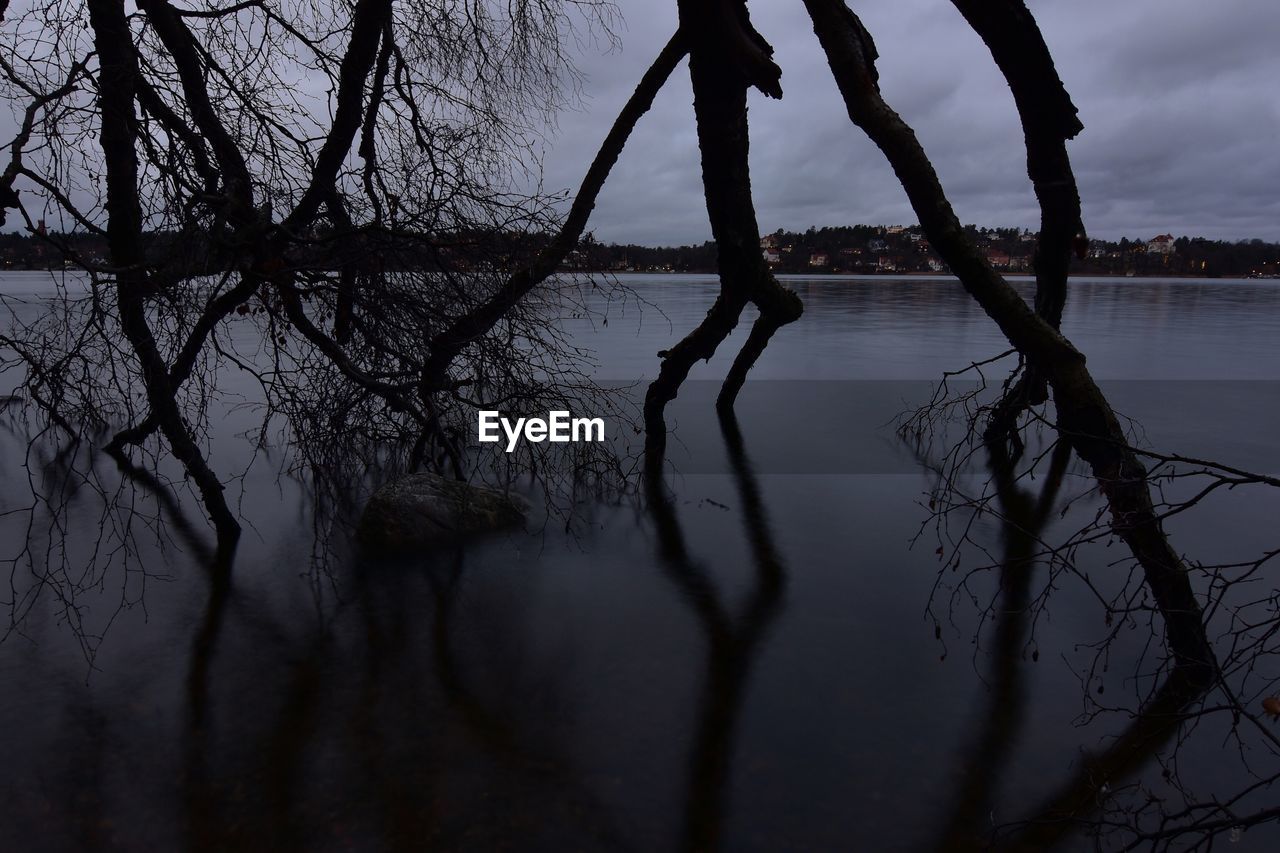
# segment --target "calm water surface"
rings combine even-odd
[[[158,549],[141,516],[134,549],[107,556],[113,568],[75,603],[47,597],[0,645],[1,826],[14,849],[132,849],[805,850],[930,850],[952,846],[956,824],[981,830],[1029,818],[1081,774],[1085,752],[1105,749],[1149,684],[1133,677],[1152,634],[1144,621],[1114,642],[1107,667],[1082,683],[1120,710],[1087,718],[1081,679],[1107,629],[1105,608],[1079,578],[1056,576],[1047,607],[1012,654],[1001,654],[982,612],[995,587],[990,572],[955,599],[931,529],[912,547],[927,518],[928,473],[894,435],[893,416],[928,399],[934,379],[1007,348],[991,323],[951,279],[793,279],[807,307],[802,321],[778,333],[739,403],[744,456],[729,452],[708,403],[746,324],[673,405],[673,516],[662,520],[631,506],[597,508],[574,532],[505,537],[401,566],[357,560],[318,574],[313,559],[313,506],[265,457],[233,485],[249,523],[231,594],[217,598],[179,538]],[[1151,445],[1280,472],[1274,438],[1280,425],[1280,284],[1236,281],[1075,280],[1063,326]],[[630,383],[655,375],[656,355],[699,322],[715,295],[714,280],[700,276],[623,276],[637,298],[609,307],[609,321],[567,320],[576,339],[597,351],[596,377]],[[1274,548],[1276,499],[1257,493],[1220,501],[1169,523],[1176,547],[1196,559],[1218,561]],[[38,566],[97,541],[103,509],[72,482],[61,484],[71,508],[50,538],[48,509],[35,508],[30,554]],[[1179,750],[1179,770],[1206,799],[1246,785],[1239,755],[1223,753],[1225,729],[1210,719]],[[47,454],[27,456],[16,433],[0,443],[0,512],[31,505],[28,477],[47,487],[57,468]],[[220,471],[240,471],[251,414],[229,410],[215,439]],[[1100,547],[1077,558],[1099,589],[1118,585],[1117,552]],[[33,312],[50,286],[38,273],[0,277],[0,293],[30,297]],[[1155,756],[1141,756],[1133,775],[1147,796],[1172,797]],[[6,559],[23,551],[29,514],[0,517]],[[1000,528],[984,518],[973,535],[999,555]],[[1246,833],[1241,849],[1275,849],[1265,826]],[[90,669],[75,629],[103,638]],[[1093,839],[1066,835],[1063,849],[1093,849]],[[1043,567],[1030,580],[1037,595],[1051,583]]]

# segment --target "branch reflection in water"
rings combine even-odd
[[[473,640],[468,654],[456,648],[459,599],[466,596],[466,558],[462,550],[446,550],[422,559],[358,565],[352,597],[304,636],[294,637],[286,620],[232,587],[217,584],[193,646],[187,684],[186,843],[192,849],[308,850],[331,845],[411,850],[501,847],[522,838],[541,838],[544,844],[589,842],[593,849],[633,849],[591,789],[580,777],[544,704],[565,704],[555,673],[523,672],[517,618],[508,634],[492,629],[507,620],[486,621],[484,643],[496,646],[505,668],[478,667]],[[256,673],[229,662],[257,633],[265,659]],[[257,699],[257,707],[227,707],[228,697]]]
[[[41,846],[63,849],[142,846],[148,838],[195,850],[424,849],[777,849],[777,844],[829,849],[831,830],[756,811],[772,786],[794,784],[825,799],[887,787],[874,764],[838,756],[844,780],[804,780],[805,762],[779,763],[786,727],[811,718],[779,697],[778,672],[803,653],[819,679],[835,678],[860,652],[856,643],[798,651],[792,628],[815,612],[810,595],[832,583],[809,572],[793,577],[783,553],[820,572],[784,496],[796,494],[794,480],[759,475],[736,420],[718,422],[730,467],[719,484],[730,507],[695,513],[686,480],[668,488],[661,456],[647,458],[644,529],[619,524],[604,541],[585,541],[583,564],[625,551],[620,575],[564,568],[566,550],[522,558],[515,540],[392,562],[361,555],[327,564],[332,576],[314,577],[297,545],[265,554],[252,536],[220,547],[193,503],[148,471],[116,469],[127,490],[110,479],[111,462],[57,442],[32,448],[31,467],[51,517],[67,517],[68,505],[93,517],[144,507],[200,571],[179,579],[178,554],[168,551],[176,581],[148,594],[163,636],[188,653],[173,674],[140,658],[131,696],[111,645],[137,640],[124,628],[104,645],[104,674],[93,674],[88,689],[40,695],[57,738],[30,729],[32,740],[63,755],[26,797],[65,791],[54,829],[42,820]],[[972,627],[984,687],[967,706],[973,720],[960,738],[919,736],[932,774],[946,778],[909,807],[919,826],[901,839],[909,849],[1071,849],[1093,835],[1102,846],[1163,846],[1223,836],[1244,819],[1252,841],[1267,816],[1256,800],[1139,800],[1199,779],[1158,779],[1165,765],[1177,773],[1187,750],[1217,739],[1229,709],[1197,670],[1172,665],[1139,684],[1132,707],[1104,708],[1080,730],[1041,716],[1044,701],[1071,702],[1070,688],[1031,679],[1030,649],[1056,656],[1060,631],[1037,628],[1052,580],[1045,564],[1061,507],[1076,500],[1066,487],[1070,456],[1060,443],[1034,451],[1033,478],[1004,445],[987,445],[988,516],[996,519],[995,605]],[[917,761],[892,739],[918,722],[882,732],[864,723],[851,703],[822,719],[849,716],[852,740],[885,740],[867,753],[875,762]],[[911,678],[961,686],[974,680],[951,664],[934,676],[915,668]],[[847,688],[890,707],[905,700],[870,680]],[[563,636],[534,621],[545,583],[543,620],[573,624]],[[600,630],[601,622],[631,619],[648,631]],[[1038,783],[1027,786],[1027,762],[1052,763]],[[1070,614],[1071,592],[1058,590],[1057,612]],[[10,764],[24,780],[36,764],[25,758]],[[593,597],[618,584],[633,585],[612,600]],[[178,589],[200,607],[171,607]],[[835,737],[824,725],[805,746]],[[628,552],[623,527],[642,541]],[[883,607],[866,576],[857,583]],[[325,493],[359,492],[334,482]],[[1213,779],[1201,791],[1230,792]],[[647,583],[649,599],[627,598]],[[47,651],[36,665],[57,668]]]
[[[753,582],[739,614],[732,614],[708,569],[690,555],[672,498],[665,486],[661,451],[651,447],[645,461],[647,505],[655,522],[665,573],[697,614],[705,636],[707,663],[691,751],[682,848],[693,851],[718,849],[723,831],[726,791],[731,777],[735,730],[746,696],[752,666],[770,627],[782,612],[787,571],[775,546],[763,501],[747,456],[741,431],[732,410],[721,410],[720,422],[743,515],[744,528],[754,564]]]

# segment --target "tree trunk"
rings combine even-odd
[[[222,484],[206,462],[179,410],[167,367],[146,319],[145,300],[148,288],[142,243],[142,213],[139,201],[134,102],[139,74],[130,31],[122,0],[90,0],[89,11],[100,63],[99,101],[101,117],[100,140],[105,159],[108,221],[107,240],[116,274],[116,293],[122,331],[141,363],[145,390],[152,415],[170,444],[173,453],[191,477],[214,524],[220,545],[235,543],[241,530],[224,497]]]
[[[1086,367],[1084,356],[1046,319],[1032,310],[967,239],[933,167],[913,131],[880,96],[874,64],[875,50],[869,34],[842,0],[804,0],[851,119],[866,132],[888,158],[932,244],[1016,349],[1046,372],[1058,413],[1058,429],[1090,467],[1109,505],[1113,530],[1129,547],[1143,569],[1146,581],[1165,620],[1167,647],[1180,665],[1216,670],[1215,659],[1204,630],[1201,610],[1182,560],[1170,545],[1154,510],[1145,467],[1129,447],[1117,417]]]
[[[665,446],[665,405],[674,399],[696,360],[709,359],[723,340],[733,331],[747,303],[755,303],[762,317],[732,367],[716,404],[723,411],[730,409],[748,373],[776,329],[799,318],[804,310],[798,295],[776,282],[763,258],[750,183],[747,90],[754,78],[741,67],[735,45],[744,40],[768,47],[745,19],[745,5],[729,27],[714,14],[709,22],[698,5],[685,2],[680,4],[682,31],[690,34],[690,68],[706,205],[715,242],[721,289],[718,299],[702,323],[669,351],[664,352],[659,374],[647,391],[644,411],[648,446],[657,453]],[[744,30],[750,35],[733,37]]]

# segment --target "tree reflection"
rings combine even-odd
[[[585,782],[553,724],[524,703],[531,682],[553,695],[564,692],[556,671],[523,671],[517,618],[508,633],[489,631],[484,640],[504,648],[504,671],[487,670],[457,644],[455,623],[467,585],[463,552],[447,552],[394,565],[362,564],[350,597],[327,621],[300,632],[267,603],[230,585],[216,586],[193,642],[188,670],[183,786],[185,846],[195,850],[248,849],[303,850],[334,845],[408,850],[506,846],[530,833],[533,838],[567,832],[596,849],[634,849],[592,787]],[[246,644],[260,660],[245,666]],[[554,704],[569,704],[566,696],[551,699]]]
[[[743,510],[744,533],[750,545],[754,571],[752,584],[739,614],[732,613],[708,569],[691,556],[672,500],[662,477],[662,457],[651,449],[647,461],[646,492],[649,510],[655,522],[665,574],[680,591],[698,617],[706,642],[706,667],[690,753],[682,849],[698,851],[719,849],[722,840],[737,726],[749,686],[751,671],[769,630],[783,611],[786,569],[775,546],[762,499],[736,418],[731,410],[721,410],[720,421],[733,476]]]
[[[1196,704],[1204,697],[1211,686],[1202,669],[1191,665],[1177,665],[1167,676],[1157,691],[1140,709],[1133,722],[1122,731],[1106,749],[1086,756],[1075,771],[1041,804],[1030,810],[1027,817],[997,829],[994,849],[1016,851],[1037,851],[1051,849],[1065,841],[1083,834],[1101,835],[1108,830],[1127,830],[1129,821],[1122,815],[1099,813],[1105,811],[1113,789],[1143,771],[1161,751],[1173,741]],[[1195,827],[1178,827],[1165,840],[1194,844],[1212,839],[1213,831],[1204,836]],[[1140,831],[1132,843],[1155,842],[1159,837]],[[1231,823],[1219,828],[1224,829],[1240,824]]]
[[[981,723],[967,750],[958,779],[958,796],[951,814],[944,820],[936,850],[984,849],[994,802],[1005,770],[1026,720],[1026,690],[1022,677],[1025,652],[1030,630],[1032,578],[1037,566],[1038,543],[1053,512],[1070,459],[1070,449],[1064,442],[1055,445],[1048,472],[1037,493],[1018,484],[1013,459],[1004,443],[994,441],[988,445],[989,470],[1002,512],[1000,527],[1002,551],[999,569],[999,595],[988,679],[988,698],[979,717]]]
[[[984,437],[989,490],[977,495],[963,487],[964,441],[949,444],[945,463],[925,466],[941,474],[932,499],[941,519],[966,509],[961,545],[975,545],[972,517],[991,515],[999,521],[1001,551],[994,566],[971,569],[962,584],[973,596],[972,577],[991,567],[997,574],[996,600],[986,612],[995,616],[986,678],[989,690],[957,776],[957,796],[928,849],[1037,851],[1055,848],[1090,835],[1101,848],[1200,849],[1230,830],[1235,838],[1250,827],[1278,819],[1280,810],[1259,807],[1258,795],[1280,780],[1274,770],[1255,765],[1253,780],[1227,798],[1209,800],[1196,792],[1198,780],[1183,776],[1178,756],[1196,729],[1206,729],[1237,745],[1243,756],[1260,748],[1264,756],[1280,745],[1215,666],[1171,653],[1172,665],[1151,675],[1141,669],[1143,653],[1131,681],[1151,686],[1129,713],[1132,719],[1101,748],[1085,753],[1049,791],[1014,820],[995,819],[1010,795],[1000,786],[1030,723],[1027,715],[1026,666],[1034,622],[1047,606],[1049,593],[1067,576],[1089,577],[1075,564],[1086,536],[1078,532],[1061,545],[1048,528],[1081,496],[1059,499],[1071,457],[1070,446],[1055,433],[1051,447],[1029,454],[1030,445],[994,431]],[[1150,596],[1173,645],[1212,649],[1205,623],[1172,611],[1160,596]],[[1120,635],[1113,627],[1095,648],[1095,663],[1108,660]],[[1057,567],[1039,595],[1031,594],[1037,566]],[[1251,643],[1246,646],[1260,670],[1268,666],[1266,648]],[[1139,628],[1130,609],[1113,608],[1130,629]],[[1157,781],[1146,778],[1157,760],[1162,771]],[[1145,600],[1141,593],[1124,592],[1123,601]],[[1151,624],[1152,645],[1159,646],[1157,624]],[[1225,729],[1217,719],[1229,714],[1233,720]],[[1088,693],[1094,669],[1081,681]],[[1046,468],[1036,488],[1031,487],[1041,467]],[[959,550],[946,564],[958,566]],[[1224,636],[1244,636],[1237,627]],[[980,619],[975,640],[984,633]]]

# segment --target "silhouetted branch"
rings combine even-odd
[[[450,367],[464,347],[485,333],[531,290],[552,274],[580,239],[599,193],[639,119],[649,110],[656,96],[688,49],[683,35],[677,31],[658,55],[619,114],[587,171],[566,219],[549,245],[540,251],[532,263],[514,273],[494,295],[461,317],[431,339],[429,356],[422,370],[422,387],[428,391],[440,388]]]

